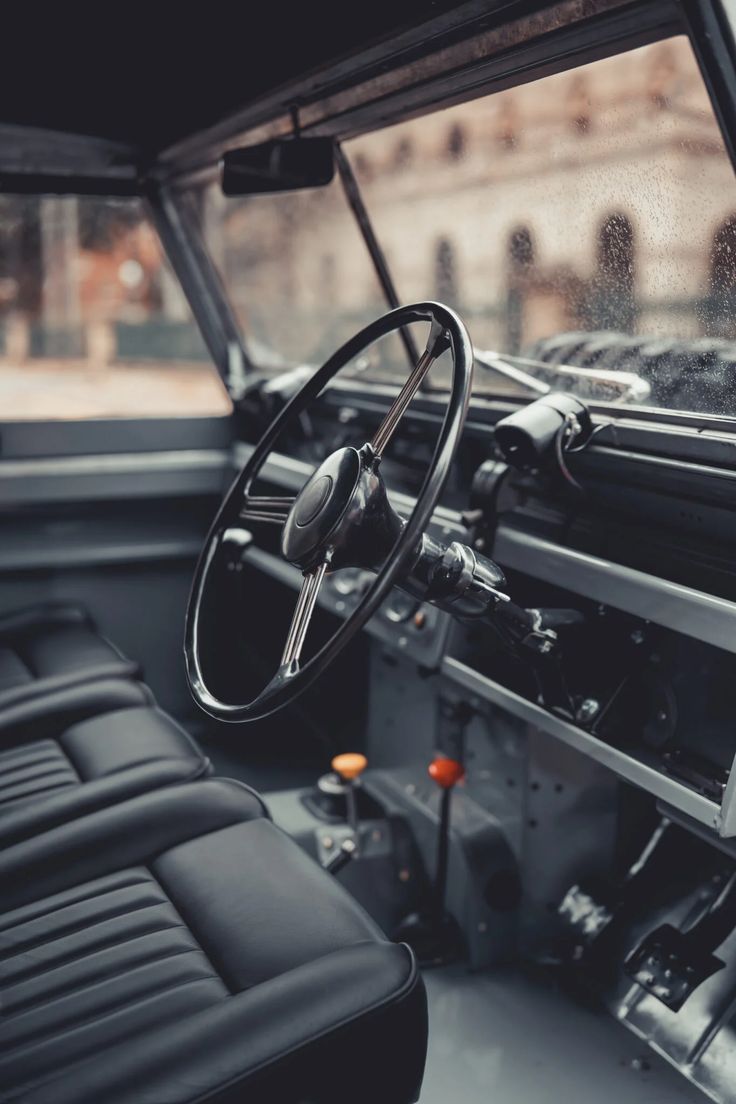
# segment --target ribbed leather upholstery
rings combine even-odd
[[[8,807],[20,802],[35,800],[71,786],[79,785],[80,779],[73,765],[57,741],[47,739],[0,752],[0,816]]]
[[[85,1058],[133,1033],[147,1032],[172,1015],[190,1015],[226,998],[229,993],[163,890],[146,868],[134,868],[94,881],[5,915],[0,924],[0,971],[3,981],[2,1051],[0,1055],[0,1085],[34,1083],[50,1069]]]
[[[97,679],[134,677],[138,672],[138,665],[121,654],[116,647],[98,633],[87,613],[78,606],[48,604],[15,611],[0,616],[0,728],[3,728],[3,712],[25,703],[35,703],[35,708],[48,695],[71,686]]]
[[[426,1049],[426,1002],[410,950],[387,942],[353,899],[266,818],[259,798],[239,783],[213,780],[147,794],[0,851],[0,971],[0,1103],[5,1104],[200,1104],[377,1104],[408,1104],[418,1096]]]
[[[0,747],[0,848],[84,814],[147,791],[203,776],[209,772],[209,763],[188,735],[164,713],[148,704],[151,695],[139,684],[122,684],[119,699],[128,702],[128,708],[105,710],[82,718],[77,710],[74,723],[67,725],[63,718],[54,726],[51,718],[46,718],[45,738],[35,739],[37,726],[24,726],[20,732],[7,731],[1,739],[10,746]],[[110,686],[107,695],[114,700],[115,694]],[[98,704],[93,698],[90,708]]]

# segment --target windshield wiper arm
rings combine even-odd
[[[553,390],[572,390],[577,397],[597,401],[640,404],[648,399],[651,392],[650,384],[634,372],[597,369],[564,364],[551,364],[541,361],[515,356],[510,356],[493,351],[475,350],[475,360],[481,367],[497,373],[520,384],[537,395],[546,394]]]

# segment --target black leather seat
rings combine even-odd
[[[0,848],[87,813],[159,787],[195,779],[209,772],[209,763],[187,734],[166,715],[152,706],[152,696],[146,687],[136,682],[103,680],[75,690],[66,707],[28,723],[0,730]]]
[[[265,817],[259,798],[238,783],[212,780],[147,794],[13,846],[0,855],[0,1101],[27,1104],[267,1104],[407,1104],[418,1096],[426,1049],[425,993],[410,950],[388,942],[350,896]]]
[[[54,709],[54,697],[82,683],[98,679],[135,677],[138,673],[138,665],[121,654],[116,647],[98,633],[87,613],[79,606],[46,604],[0,615],[0,724],[6,713],[26,712],[37,716]]]

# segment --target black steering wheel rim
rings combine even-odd
[[[194,699],[205,712],[220,720],[236,723],[261,719],[284,707],[318,678],[379,608],[404,571],[432,515],[448,475],[463,428],[471,392],[473,364],[472,344],[463,322],[454,311],[440,303],[424,302],[397,308],[369,324],[336,351],[288,403],[271,423],[226,495],[207,536],[195,572],[187,610],[184,649],[187,680]],[[225,703],[207,688],[200,659],[200,613],[210,573],[225,531],[238,526],[239,506],[254,483],[286,425],[305,410],[343,366],[379,339],[414,322],[430,322],[434,332],[440,327],[453,359],[452,381],[447,407],[430,463],[412,511],[373,582],[357,606],[324,645],[304,665],[288,671],[280,670],[264,690],[249,703]]]

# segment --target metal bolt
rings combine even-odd
[[[486,542],[485,542],[484,538],[480,537],[475,540],[474,545],[475,549],[482,550],[485,546]]]
[[[408,783],[405,787],[405,792],[409,795],[413,795],[416,791],[416,785],[412,783]]]
[[[600,710],[600,704],[596,699],[590,698],[586,698],[580,704],[576,712],[576,721],[583,723],[587,723],[593,720],[598,714]]]
[[[403,883],[409,882],[411,876],[410,871],[405,868],[401,868],[398,873],[399,880]]]
[[[645,637],[644,632],[640,629],[636,629],[632,631],[630,637],[631,641],[636,645],[641,645],[644,641]]]
[[[324,836],[322,840],[323,847],[327,850],[331,850],[333,848],[334,842],[331,836]]]

